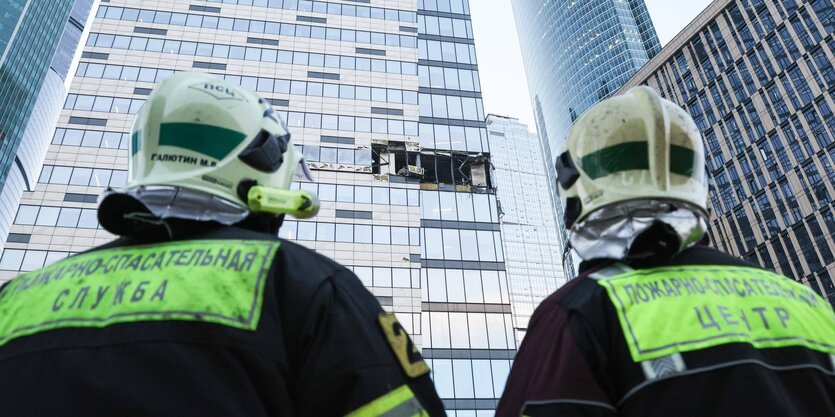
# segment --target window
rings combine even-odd
[[[19,205],[18,212],[14,222],[15,224],[28,225],[34,225],[38,215],[39,206],[23,205]]]
[[[302,240],[316,240],[316,223],[308,222],[298,222],[297,239]]]
[[[59,214],[60,208],[58,207],[53,207],[41,206],[35,224],[39,226],[51,226],[55,225]]]
[[[372,227],[367,225],[354,225],[355,243],[372,243]]]

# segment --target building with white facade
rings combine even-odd
[[[563,250],[559,240],[553,200],[550,196],[546,162],[542,148],[543,144],[534,133],[529,132],[528,127],[514,118],[492,115],[488,115],[487,120],[489,143],[492,150],[493,176],[499,201],[502,237],[517,344],[522,342],[531,315],[540,302],[567,282],[563,269],[562,260]]]
[[[111,0],[100,5],[35,190],[25,193],[11,230],[22,242],[8,242],[0,262],[0,281],[114,239],[96,222],[96,197],[106,188],[125,184],[130,125],[135,113],[157,83],[179,70],[205,71],[248,87],[269,100],[288,124],[296,144],[301,147],[318,181],[296,185],[317,192],[323,205],[319,215],[310,221],[288,220],[279,233],[352,268],[388,311],[393,311],[423,351],[450,416],[467,417],[492,416],[516,349],[495,192],[489,168],[490,157],[467,0],[375,0],[371,3],[280,0],[170,1]]]

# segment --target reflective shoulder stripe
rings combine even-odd
[[[686,370],[686,366],[682,356],[679,352],[674,354],[660,358],[652,359],[640,362],[642,369],[647,380],[651,380],[669,377],[680,373]]]
[[[596,271],[588,276],[595,280],[601,280],[623,274],[629,273],[635,271],[627,265],[620,263],[616,263]]]
[[[428,416],[428,414],[422,407],[408,385],[403,385],[399,387],[348,414],[346,417],[401,417]]]

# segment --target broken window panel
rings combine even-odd
[[[382,174],[382,167],[389,165],[388,160],[388,145],[379,143],[374,143],[371,150],[372,164],[372,174]]]
[[[415,160],[415,164],[419,160],[422,173],[421,178],[423,183],[452,184],[476,187],[491,188],[489,158],[482,154],[459,152],[423,152]]]

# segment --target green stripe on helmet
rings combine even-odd
[[[696,153],[691,149],[675,145],[671,145],[670,150],[670,172],[688,177],[692,176],[696,168],[695,164],[696,160]]]
[[[132,134],[131,139],[132,143],[131,144],[131,156],[135,155],[137,153],[141,150],[141,132],[142,131],[138,130]]]
[[[246,137],[244,133],[220,127],[193,123],[162,123],[160,129],[159,145],[179,147],[201,153],[216,159],[223,159],[236,147],[241,144]]]
[[[592,179],[596,179],[619,172],[631,170],[649,170],[648,142],[626,142],[604,148],[585,156],[580,159],[580,168]],[[681,146],[671,145],[670,152],[670,172],[685,176],[692,176],[695,169],[695,151]]]
[[[649,169],[648,153],[648,144],[645,142],[626,142],[604,148],[585,156],[580,159],[580,166],[585,173],[594,180],[614,173],[630,170],[645,170]]]

